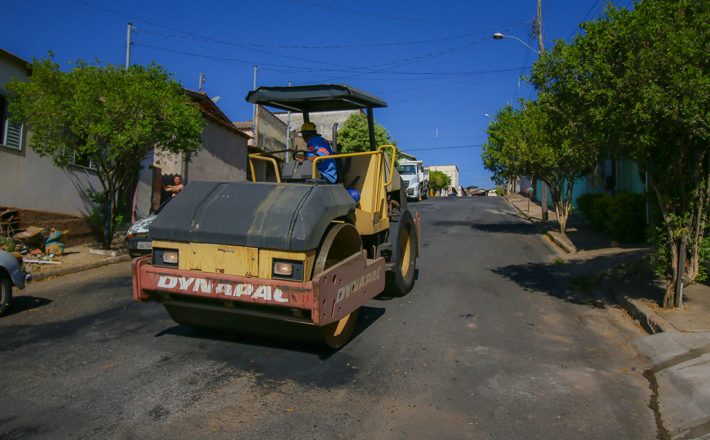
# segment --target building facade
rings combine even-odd
[[[32,134],[31,127],[11,122],[9,118],[5,85],[13,79],[27,80],[30,74],[28,62],[0,48],[0,211],[12,212],[21,228],[31,225],[47,227],[51,226],[69,230],[72,241],[80,240],[91,236],[91,231],[85,220],[93,208],[89,194],[101,190],[100,182],[91,168],[91,163],[77,163],[65,168],[56,167],[51,158],[40,156],[28,147]]]
[[[248,161],[248,142],[249,136],[237,128],[206,94],[192,91],[186,92],[201,109],[205,125],[202,135],[202,149],[189,158],[182,154],[169,154],[157,148],[150,152],[142,162],[134,194],[132,211],[134,219],[145,217],[170,196],[163,190],[164,185],[171,184],[175,175],[181,175],[186,186],[192,181],[215,181],[226,182],[246,180]]]

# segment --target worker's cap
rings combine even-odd
[[[300,131],[301,133],[306,132],[316,132],[317,130],[315,124],[310,122],[305,122],[301,127]]]

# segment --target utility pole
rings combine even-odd
[[[287,112],[286,134],[286,149],[290,149],[291,148],[290,143],[291,145],[290,138],[291,116],[291,111]],[[285,157],[285,161],[288,162],[289,158],[288,152],[283,156]],[[292,82],[290,81],[289,80],[288,85],[290,87],[292,86]]]
[[[132,45],[131,40],[133,24],[129,22],[127,25],[126,48],[125,66],[125,70],[129,70],[128,69],[130,65],[131,45]]]
[[[257,106],[256,102],[253,106],[252,130],[252,137],[255,147],[257,144],[257,129],[256,124],[257,110]],[[254,64],[253,69],[253,90],[256,90],[257,86],[257,76],[258,66]]]
[[[203,89],[205,81],[205,77],[204,73],[199,72],[198,88],[198,92],[203,92]]]
[[[541,4],[542,0],[537,0],[537,19],[535,25],[535,30],[537,35],[539,56],[542,56],[544,52],[544,48],[542,32],[542,8]],[[541,192],[540,196],[541,206],[541,213],[542,221],[548,221],[548,201],[547,203],[548,191],[547,184],[541,180]]]

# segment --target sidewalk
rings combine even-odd
[[[519,215],[538,225],[540,231],[554,244],[564,252],[560,254],[566,261],[585,267],[580,272],[604,274],[603,288],[615,297],[651,333],[667,331],[687,332],[710,331],[710,286],[706,284],[695,284],[684,289],[685,304],[680,308],[668,310],[659,307],[665,286],[652,281],[653,277],[645,263],[650,254],[650,248],[615,243],[608,237],[595,231],[589,224],[578,218],[572,216],[568,223],[567,237],[562,237],[557,230],[554,212],[549,211],[550,222],[542,223],[540,206],[532,202],[528,211],[528,198],[518,194],[506,195],[507,200],[515,207]]]
[[[65,249],[64,255],[53,257],[52,263],[31,263],[27,262],[24,264],[25,270],[32,275],[32,281],[40,281],[52,277],[60,276],[91,269],[118,262],[129,261],[130,257],[126,254],[120,254],[115,256],[107,255],[99,255],[90,253],[91,246],[78,246]],[[24,260],[36,260],[36,258],[29,256],[24,256]]]
[[[589,224],[578,218],[569,218],[567,238],[557,232],[554,212],[549,213],[550,222],[542,222],[540,206],[532,202],[528,210],[528,199],[518,194],[505,196],[521,217],[537,225],[540,232],[559,249],[556,263],[561,262],[558,272],[568,279],[568,291],[578,286],[598,286],[602,292],[596,299],[589,291],[580,303],[597,305],[605,297],[611,297],[628,311],[651,335],[631,341],[652,363],[653,367],[644,374],[649,381],[652,394],[650,405],[656,415],[659,438],[682,439],[710,439],[710,284],[688,285],[684,290],[684,303],[682,307],[668,310],[660,307],[665,289],[664,283],[655,281],[648,264],[650,248],[620,245],[594,230]]]

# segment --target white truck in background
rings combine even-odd
[[[429,175],[428,170],[425,169],[422,161],[418,160],[400,159],[398,162],[398,171],[407,186],[406,191],[407,199],[420,200],[428,198],[429,186]]]

